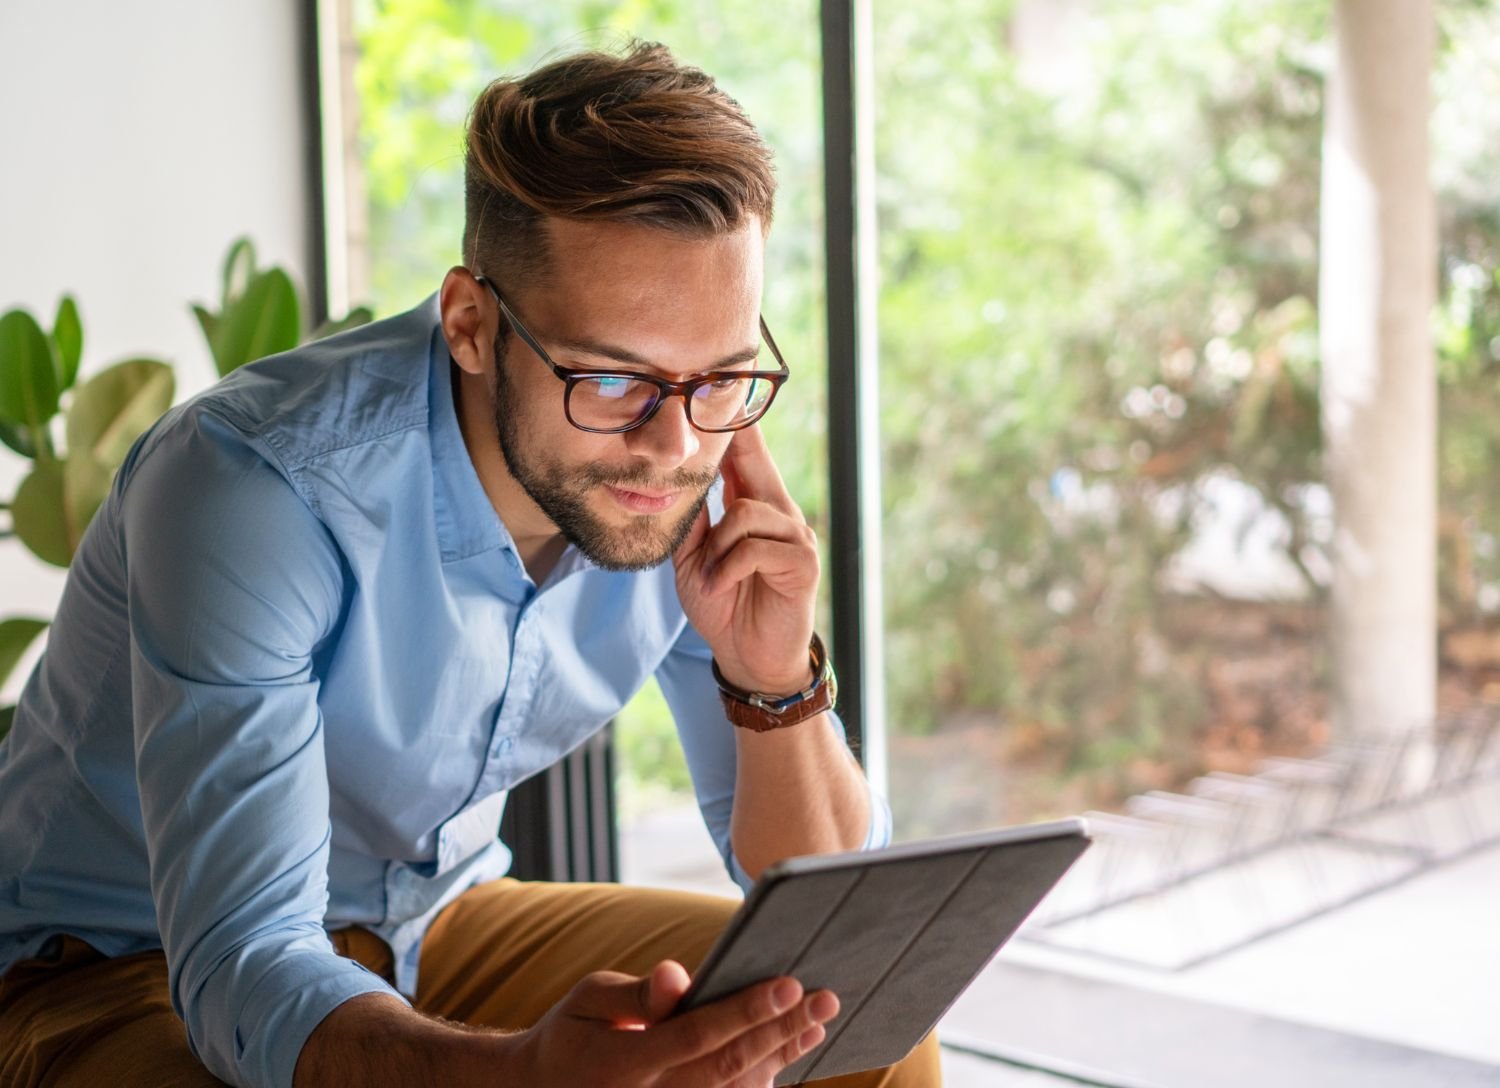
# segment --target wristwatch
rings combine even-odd
[[[835,703],[837,683],[831,661],[819,636],[814,632],[809,649],[809,662],[814,675],[811,685],[805,689],[787,696],[778,696],[746,691],[731,684],[725,679],[715,660],[712,669],[727,716],[733,725],[757,732],[763,732],[794,725],[831,709]]]

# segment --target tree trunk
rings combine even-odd
[[[1333,652],[1332,711],[1334,735],[1346,738],[1411,727],[1431,721],[1436,699],[1436,388],[1430,321],[1436,294],[1436,215],[1428,171],[1429,80],[1436,40],[1433,0],[1336,0],[1336,64],[1327,89],[1322,171],[1320,280],[1321,380],[1326,467],[1336,518],[1331,634]]]

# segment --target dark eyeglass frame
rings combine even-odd
[[[648,423],[670,397],[684,397],[686,416],[693,427],[706,433],[725,433],[745,428],[759,421],[769,410],[780,388],[789,379],[790,371],[763,317],[759,319],[760,333],[781,368],[775,371],[756,370],[713,371],[681,381],[673,381],[637,371],[571,368],[556,363],[519,320],[488,277],[476,274],[475,279],[486,286],[494,297],[503,315],[521,338],[565,385],[564,412],[569,423],[577,429],[592,433],[611,434],[632,430]],[[657,387],[657,398],[641,418],[623,427],[603,428],[582,425],[574,419],[571,410],[572,393],[580,381],[599,378],[616,378],[648,383]],[[745,380],[758,379],[771,383],[771,394],[755,416],[728,427],[702,427],[693,417],[693,395],[700,388],[725,379]]]

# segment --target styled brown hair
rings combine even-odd
[[[701,70],[680,64],[665,45],[635,41],[622,56],[592,51],[557,60],[518,80],[500,79],[489,84],[472,107],[466,135],[464,260],[470,268],[512,284],[518,278],[546,274],[545,216],[634,222],[692,236],[710,236],[736,230],[753,214],[767,230],[772,218],[775,184],[771,152],[739,105]]]

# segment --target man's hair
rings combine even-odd
[[[698,238],[736,231],[753,214],[768,229],[772,215],[775,185],[771,152],[739,105],[701,70],[680,64],[664,45],[635,41],[622,56],[593,51],[560,59],[521,79],[494,80],[479,96],[471,112],[466,136],[464,259],[469,267],[507,283],[546,272],[544,216],[637,223]]]

